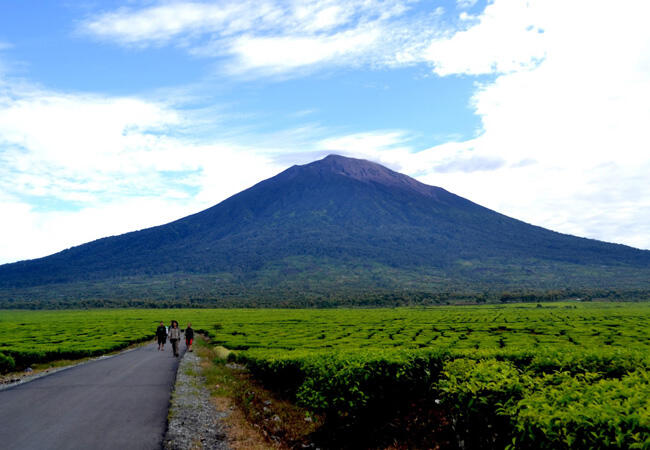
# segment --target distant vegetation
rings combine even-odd
[[[334,445],[383,445],[387,442],[438,443],[445,447],[490,448],[647,448],[650,442],[650,336],[646,325],[650,322],[650,303],[558,303],[425,308],[303,310],[256,309],[186,310],[4,311],[0,313],[0,364],[17,366],[69,354],[94,354],[152,337],[158,321],[179,320],[182,326],[189,321],[212,337],[213,342],[235,350],[232,358],[247,365],[254,376],[270,388],[310,410],[320,427],[314,439]]]
[[[498,286],[493,284],[462,286],[440,282],[437,290],[426,289],[427,274],[418,281],[418,272],[404,273],[401,279],[409,288],[390,287],[373,284],[373,280],[361,275],[354,281],[345,282],[341,279],[354,277],[354,272],[349,271],[342,274],[310,281],[295,282],[279,279],[273,284],[271,274],[260,278],[251,286],[225,281],[217,276],[177,274],[146,277],[133,277],[92,282],[83,282],[38,286],[28,288],[0,290],[0,309],[64,309],[87,308],[248,308],[267,307],[300,308],[429,306],[464,304],[496,304],[526,302],[542,302],[568,300],[589,301],[650,301],[650,288],[598,288],[592,287],[551,289]],[[646,280],[637,280],[640,286]]]

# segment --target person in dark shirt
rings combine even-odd
[[[163,322],[161,321],[159,326],[157,328],[156,333],[158,344],[158,350],[160,351],[164,350],[164,345],[166,341],[167,337],[167,332],[166,327],[165,327]]]
[[[191,323],[188,323],[188,325],[184,332],[185,336],[186,343],[187,349],[189,352],[193,352],[192,347],[194,335],[194,331],[191,327]]]

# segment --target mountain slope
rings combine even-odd
[[[203,295],[218,295],[227,291],[235,296],[308,291],[323,294],[353,290],[357,292],[376,289],[415,289],[434,292],[443,289],[483,290],[519,287],[544,289],[570,287],[644,287],[650,273],[650,252],[562,234],[527,224],[492,211],[439,188],[430,186],[371,162],[331,155],[325,159],[301,166],[295,166],[236,195],[211,208],[168,224],[91,242],[44,258],[0,266],[0,289],[18,290],[34,286],[112,280],[128,277],[165,279],[169,274],[218,275],[218,279],[202,289]],[[185,295],[178,288],[175,296]]]

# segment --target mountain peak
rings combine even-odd
[[[390,170],[377,163],[368,160],[349,157],[336,154],[331,154],[322,159],[311,163],[313,165],[320,165],[338,169],[345,171],[345,170],[356,171],[365,171],[374,169]]]
[[[389,176],[401,175],[377,163],[362,159],[347,157],[335,154],[331,154],[321,160],[307,164],[306,167],[313,167],[320,168],[358,179],[380,179]]]
[[[377,184],[393,188],[397,188],[412,191],[431,197],[437,197],[437,191],[442,189],[424,184],[410,177],[392,170],[377,163],[367,160],[348,157],[335,154],[331,154],[320,160],[301,166],[296,166],[297,170],[302,170],[310,172],[315,172],[322,175],[327,173],[354,179],[366,183]]]

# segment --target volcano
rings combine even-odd
[[[199,213],[160,226],[97,240],[39,259],[0,265],[0,297],[4,302],[52,298],[121,299],[141,299],[224,298],[239,299],[266,298],[269,302],[308,297],[328,298],[361,296],[379,292],[384,293],[492,292],[516,289],[540,290],[590,288],[617,289],[647,289],[650,276],[650,251],[558,233],[513,219],[434,186],[430,186],[370,161],[331,155],[321,160],[290,168]]]

